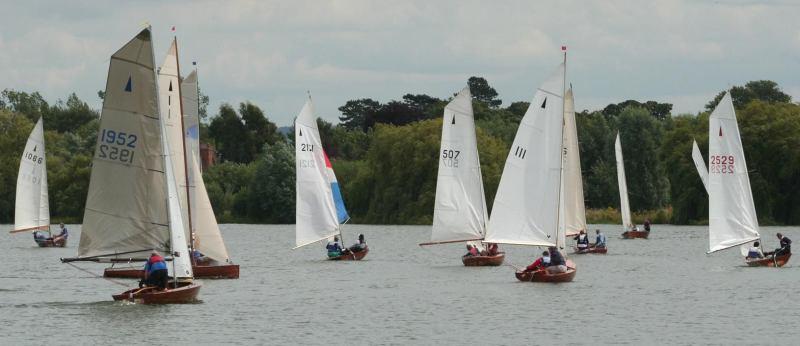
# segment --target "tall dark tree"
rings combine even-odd
[[[761,80],[757,81],[751,81],[742,86],[735,86],[729,90],[733,101],[735,109],[740,109],[744,107],[753,100],[758,100],[770,103],[786,103],[791,102],[791,96],[783,92],[775,82],[768,80]],[[718,95],[705,106],[707,111],[712,111],[720,101],[724,95],[725,91],[721,91]]]
[[[485,79],[481,77],[476,77],[474,76],[469,78],[468,83],[473,99],[477,101],[482,102],[493,108],[497,108],[502,104],[502,100],[497,98],[498,94],[495,89],[491,87]]]
[[[506,109],[508,111],[517,116],[521,119],[525,114],[530,104],[529,102],[519,101],[510,104]]]
[[[98,112],[94,110],[85,102],[79,99],[75,93],[71,93],[66,102],[60,101],[50,108],[44,116],[44,125],[46,130],[55,130],[59,132],[72,132],[93,120],[99,118]]]
[[[240,163],[246,163],[253,160],[253,152],[251,144],[252,139],[250,133],[231,105],[223,103],[220,107],[218,116],[213,119],[209,126],[209,135],[213,142],[222,160]]]
[[[380,103],[371,99],[367,98],[365,99],[351,100],[346,102],[346,104],[337,109],[343,114],[339,118],[341,126],[347,129],[352,130],[358,129],[367,130],[366,119],[375,115],[381,107]]]
[[[38,118],[43,116],[49,112],[49,105],[38,92],[28,93],[5,88],[0,94],[0,108],[14,112],[11,114],[21,114],[25,116],[31,121],[36,122]]]
[[[249,102],[245,102],[240,104],[239,112],[250,135],[252,142],[251,144],[253,152],[253,158],[262,152],[265,143],[272,145],[284,138],[277,132],[277,126],[266,118],[262,110],[257,106]]]

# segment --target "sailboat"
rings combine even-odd
[[[166,138],[170,144],[173,170],[176,174],[179,195],[181,202],[181,216],[187,228],[186,239],[190,239],[190,250],[197,250],[205,256],[201,258],[191,257],[195,278],[239,278],[239,266],[231,263],[207,194],[199,168],[199,136],[192,140],[191,134],[199,134],[199,127],[197,100],[197,81],[195,72],[180,83],[180,79],[177,41],[174,37],[165,59],[158,73],[161,119],[166,130]],[[129,266],[113,267],[104,270],[104,277],[129,278],[140,278],[143,274],[142,268]],[[192,125],[193,131],[184,131],[187,123]],[[188,87],[186,91],[188,102],[184,102],[184,85]],[[183,104],[194,104],[183,109]]]
[[[14,229],[9,233],[34,232],[34,239],[39,247],[65,247],[67,242],[67,238],[60,238],[55,242],[50,232],[50,221],[44,135],[42,118],[39,118],[29,136],[20,161],[16,189],[15,214],[15,222]],[[46,237],[38,231],[47,231],[50,237]]]
[[[295,120],[296,185],[296,245],[295,249],[322,241],[337,236],[341,238],[341,225],[349,220],[339,186],[331,164],[322,146],[312,102],[310,96]],[[367,246],[360,251],[354,252],[347,250],[337,257],[331,257],[330,260],[362,260],[370,250]]]
[[[557,69],[537,90],[520,124],[505,164],[489,221],[484,242],[545,247],[557,247],[563,253],[565,245],[565,232],[560,220],[562,216],[560,196],[563,187],[562,182],[564,114],[564,101],[566,54],[565,60]],[[577,273],[573,263],[568,262],[568,270],[563,273],[549,273],[545,270],[530,272],[518,271],[515,276],[521,281],[552,282],[561,282],[572,281]]]
[[[626,181],[626,177],[620,135],[618,131],[615,142],[615,151],[617,170],[617,174],[620,197],[620,211],[622,219],[622,226],[623,230],[622,237],[626,239],[642,238],[646,239],[649,235],[648,231],[639,230],[634,228],[632,221]]]
[[[708,178],[709,176],[706,164],[705,163],[696,140],[693,140],[692,156],[695,166],[703,184],[707,192],[708,190]]]
[[[742,256],[746,256],[750,244],[760,239],[758,222],[744,154],[734,108],[730,94],[726,93],[709,117],[709,156],[708,182],[707,186],[709,197],[709,253],[739,246]],[[751,266],[782,266],[788,262],[791,254],[785,254],[777,257],[770,256],[760,259],[746,259],[746,263]]]
[[[62,258],[62,262],[88,261],[101,263],[134,262],[146,261],[146,254],[155,250],[168,254],[172,264],[168,265],[173,279],[168,289],[161,291],[154,287],[134,288],[113,296],[114,300],[131,300],[144,303],[185,303],[195,301],[201,286],[193,282],[191,258],[187,245],[185,226],[181,213],[178,180],[173,169],[173,157],[159,108],[159,97],[150,27],[142,31],[111,56],[105,96],[101,115],[96,149],[93,161],[82,230],[77,258]]]
[[[430,242],[422,243],[419,246],[461,242],[477,243],[485,238],[487,212],[480,165],[471,96],[469,88],[465,86],[445,108],[443,116],[441,144],[439,154],[439,163],[433,222]],[[499,266],[504,262],[505,254],[501,252],[494,255],[462,256],[462,261],[465,266]]]
[[[582,177],[577,129],[574,106],[574,96],[571,86],[566,92],[564,102],[564,133],[563,137],[564,155],[564,160],[562,173],[561,206],[560,227],[564,228],[565,237],[573,237],[587,230]],[[599,253],[604,255],[608,249],[604,247],[599,248],[591,247],[581,250],[575,247],[574,254]]]

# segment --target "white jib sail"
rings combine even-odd
[[[695,166],[703,184],[707,192],[708,190],[708,171],[702,155],[696,141],[694,139],[693,141],[692,156]]]
[[[29,136],[20,161],[16,187],[15,218],[14,231],[30,230],[48,230],[50,221],[47,177],[43,122],[42,118],[38,119]]]
[[[195,248],[206,256],[220,262],[230,262],[229,255],[226,248],[205,187],[200,171],[198,162],[194,160],[195,155],[191,155],[187,158],[190,162],[190,176],[198,177],[191,186],[190,193],[192,201],[192,217],[195,221],[193,224],[195,235]]]
[[[464,87],[445,108],[443,116],[441,145],[439,153],[439,163],[431,242],[447,242],[477,240],[484,238],[487,212],[480,166],[472,105],[472,98],[468,87]]]
[[[519,126],[504,167],[486,233],[485,242],[545,246],[555,246],[558,224],[560,181],[562,165],[562,153],[564,64],[562,63],[537,90],[529,107]]]
[[[296,248],[329,238],[340,233],[336,208],[332,195],[332,188],[326,172],[326,157],[322,146],[312,103],[310,98],[303,107],[295,121],[296,184]]]
[[[586,230],[586,223],[582,176],[577,129],[575,117],[573,93],[571,87],[566,92],[564,104],[564,147],[565,157],[562,180],[563,186],[562,203],[562,207],[564,219],[565,236],[573,236],[577,234],[582,230]]]
[[[726,93],[710,116],[709,121],[709,177],[708,181],[709,203],[709,253],[748,243],[759,239],[759,228],[750,185],[747,167],[733,105],[730,94]],[[746,246],[741,246],[742,254],[746,255]]]
[[[171,144],[167,138],[167,128],[162,125],[162,135],[163,141],[166,181],[167,204],[169,219],[170,240],[173,259],[172,265],[168,267],[170,271],[175,270],[170,275],[178,279],[192,279],[193,275],[191,263],[191,255],[188,250],[186,232],[187,225],[184,224],[180,200],[179,189],[177,185],[177,179],[172,168],[174,159],[182,160],[182,157],[174,157],[170,153],[170,146]]]
[[[629,202],[623,156],[619,132],[616,137],[615,144],[616,163],[617,169],[618,184],[620,196],[620,210],[622,219],[623,231],[631,230],[632,222]]]
[[[166,202],[164,164],[155,69],[150,29],[146,29],[111,56],[105,93],[85,210],[78,254],[82,256],[91,256],[118,252],[148,249],[168,250],[169,235]]]
[[[180,204],[183,208],[180,212],[184,224],[189,226],[188,211],[189,204],[186,188],[186,164],[184,160],[184,133],[182,125],[182,116],[181,95],[179,78],[177,41],[173,39],[165,59],[158,73],[159,103],[161,114],[161,119],[164,126],[169,149],[169,154],[172,158],[172,169],[175,176]],[[190,239],[190,231],[187,226],[185,238]]]
[[[186,149],[188,155],[194,155],[194,161],[200,163],[199,120],[198,87],[197,71],[192,71],[181,83],[181,87],[180,91],[183,102],[182,106],[184,118],[184,126]],[[201,172],[203,167],[199,167]],[[190,170],[190,179],[192,179]],[[189,160],[187,156],[187,163]]]

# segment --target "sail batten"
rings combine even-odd
[[[565,64],[561,63],[536,92],[525,115],[521,121],[508,155],[500,181],[486,232],[485,242],[496,243],[554,246],[558,232],[563,140],[562,139],[564,111],[563,104],[564,74]]]
[[[43,123],[43,119],[39,118],[29,136],[20,161],[16,187],[14,229],[12,233],[30,230],[49,230],[50,219],[47,175]]]
[[[615,144],[615,152],[617,171],[618,184],[620,197],[620,210],[622,221],[623,231],[627,231],[631,229],[633,225],[631,216],[626,179],[623,154],[619,132],[617,134]]]
[[[709,171],[708,182],[709,204],[709,252],[721,250],[760,239],[759,228],[747,168],[734,108],[730,94],[726,93],[709,117]],[[747,255],[747,246],[740,246],[742,255]]]
[[[431,239],[430,244],[440,243],[483,239],[485,233],[486,217],[487,213],[478,151],[471,96],[469,88],[465,86],[445,108],[443,115],[441,144],[439,154],[439,163]]]

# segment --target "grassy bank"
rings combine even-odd
[[[594,224],[622,224],[621,215],[618,209],[612,208],[607,208],[605,209],[586,209],[586,215],[587,223]],[[641,225],[645,219],[650,219],[651,223],[658,224],[667,224],[671,222],[672,216],[672,207],[662,208],[663,209],[637,212],[632,213],[632,221],[637,224]]]

